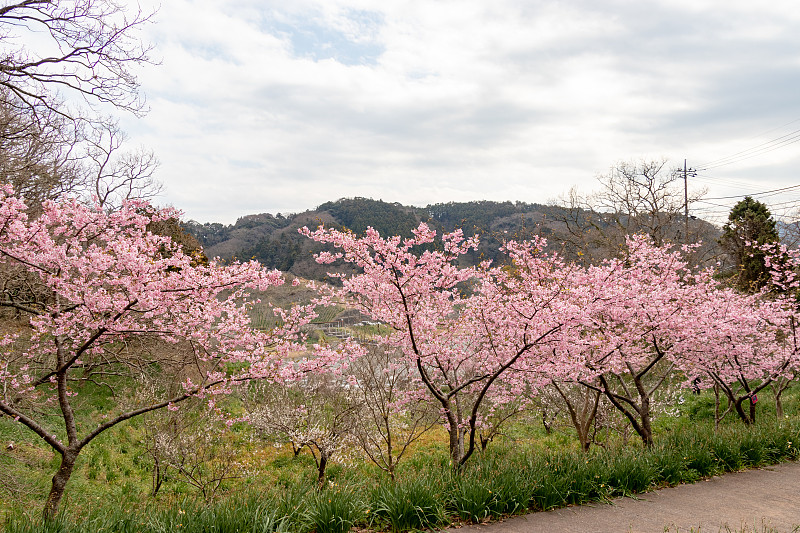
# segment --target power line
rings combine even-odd
[[[771,204],[768,205],[769,209],[776,208],[800,207],[800,202],[796,199],[794,200],[787,201]]]
[[[721,204],[713,203],[715,202],[710,202],[703,200],[696,200],[697,203],[704,203],[710,205],[727,209],[730,209],[731,206]]]
[[[752,137],[750,137],[750,139],[754,139],[762,136],[785,127],[789,125],[793,124],[797,122],[800,122],[800,118],[797,118],[779,126],[770,129],[762,132]]]
[[[752,147],[718,159],[707,162],[702,165],[704,167],[708,167],[736,157],[740,155],[778,142],[782,142],[786,138],[800,133],[800,129],[799,129],[771,140]]]
[[[752,197],[768,195],[772,194],[800,188],[800,184],[797,185],[766,191],[746,194],[721,197],[715,197],[707,198],[707,200],[719,200],[730,199],[743,198],[748,196]]]
[[[708,162],[701,166],[699,170],[707,170],[740,162],[778,149],[800,141],[800,129],[794,131],[771,140],[722,158]]]
[[[741,187],[745,187],[749,188],[754,186],[754,182],[742,181],[734,179],[728,178],[723,178],[715,176],[710,176],[706,174],[698,174],[694,177],[702,182],[713,183],[720,183],[726,185]]]

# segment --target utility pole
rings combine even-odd
[[[696,176],[696,170],[687,167],[687,161],[688,160],[684,159],[684,166],[683,170],[684,186],[685,200],[684,204],[685,224],[685,228],[684,243],[689,245],[689,225],[688,202],[688,178],[690,174],[692,177]]]

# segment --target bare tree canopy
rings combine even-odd
[[[33,209],[44,201],[70,196],[96,201],[106,209],[117,209],[126,198],[150,199],[160,191],[160,184],[152,178],[158,162],[152,152],[142,149],[130,150],[122,145],[125,137],[115,120],[73,105],[75,96],[80,95],[89,104],[108,103],[137,114],[144,112],[144,101],[139,92],[139,82],[130,68],[149,61],[150,46],[138,39],[139,29],[152,17],[138,9],[132,10],[116,0],[0,0],[0,177],[15,188]]]
[[[612,166],[609,171],[597,177],[600,187],[597,191],[585,196],[572,189],[560,203],[566,208],[562,217],[556,217],[562,228],[557,232],[559,239],[565,242],[570,252],[592,263],[617,255],[624,247],[626,235],[647,234],[657,246],[667,242],[693,243],[699,241],[713,243],[716,239],[703,234],[709,229],[700,222],[693,219],[687,220],[686,210],[705,195],[705,190],[685,190],[684,177],[677,168],[669,168],[666,160],[641,160],[632,162],[621,161]]]
[[[142,25],[150,21],[153,13],[144,13],[141,9],[129,10],[121,3],[111,0],[34,0],[12,1],[0,1],[0,86],[6,89],[1,96],[14,96],[14,105],[37,109],[42,108],[63,113],[64,109],[58,102],[59,94],[78,93],[89,103],[108,103],[137,114],[144,112],[144,101],[139,92],[139,83],[131,68],[138,64],[151,62],[151,46],[139,40],[137,34]],[[36,46],[26,45],[35,37]]]
[[[125,134],[114,121],[108,119],[96,124],[89,130],[84,144],[85,150],[83,156],[84,184],[89,188],[86,192],[95,198],[99,205],[106,209],[114,210],[119,208],[124,200],[137,199],[151,200],[161,192],[161,183],[155,179],[153,175],[158,165],[158,160],[152,151],[142,148],[124,151]]]
[[[78,148],[83,136],[81,121],[69,120],[62,114],[47,108],[40,108],[36,114],[31,108],[8,105],[8,97],[13,97],[8,89],[0,89],[0,175],[3,181],[12,185],[19,195],[27,200],[33,205],[68,194],[80,194],[79,190],[85,181],[79,160]]]
[[[152,199],[160,192],[161,184],[152,176],[159,163],[153,152],[142,148],[130,149],[124,145],[125,138],[116,121],[110,118],[85,118],[79,115],[69,118],[57,110],[40,106],[37,110],[10,105],[3,97],[9,90],[0,88],[0,178],[13,186],[19,195],[27,201],[33,210],[44,201],[70,196],[86,199],[110,210],[118,209],[125,199]]]

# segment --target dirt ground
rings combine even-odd
[[[598,503],[530,514],[486,525],[470,525],[458,529],[458,533],[555,533],[602,533],[671,532],[700,533],[735,532],[781,533],[800,532],[800,461],[719,476],[692,484],[658,490],[641,495],[636,498],[618,498],[608,504]]]

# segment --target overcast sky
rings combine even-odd
[[[800,101],[800,13],[795,0],[634,0],[628,1],[402,0],[164,0],[146,35],[162,64],[138,70],[151,110],[145,118],[122,117],[132,143],[153,148],[162,163],[158,174],[167,187],[162,201],[182,209],[188,219],[229,223],[246,214],[302,211],[341,197],[359,196],[418,205],[448,201],[513,200],[544,203],[566,193],[573,185],[586,192],[596,189],[596,176],[620,160],[666,158],[675,165],[703,168],[689,186],[708,187],[710,201],[696,215],[721,214],[733,200],[712,198],[761,192],[800,184],[800,141]],[[789,215],[787,202],[800,200],[800,188],[763,197],[778,215]]]

